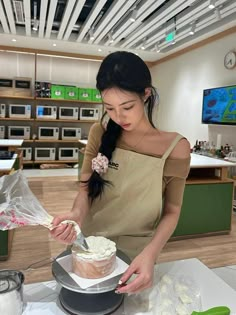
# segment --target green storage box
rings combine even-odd
[[[92,89],[92,101],[100,103],[102,102],[101,94],[100,94],[99,90],[95,89]]]
[[[78,99],[82,101],[92,101],[92,90],[94,89],[86,88],[79,88],[79,97]]]
[[[79,92],[77,87],[71,86],[65,86],[65,99],[70,100],[78,100],[78,92]]]
[[[56,99],[64,99],[65,97],[65,86],[59,85],[52,85],[51,88],[51,98]]]

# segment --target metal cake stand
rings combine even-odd
[[[70,276],[61,266],[55,259],[52,265],[52,273],[56,280],[62,287],[59,295],[59,299],[62,306],[69,314],[82,315],[99,315],[112,314],[122,304],[124,296],[123,294],[116,294],[115,291],[116,288],[121,275],[119,275],[102,282],[85,289],[82,289]],[[128,264],[130,263],[130,259],[122,252],[118,250],[117,252],[117,256]],[[71,254],[71,250],[69,249],[59,255],[57,258],[61,258]]]

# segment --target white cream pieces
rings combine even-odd
[[[116,253],[116,244],[112,241],[104,237],[100,236],[90,236],[86,238],[86,239],[89,249],[89,251],[76,250],[75,252],[73,249],[73,253],[75,253],[81,258],[79,259],[92,260],[102,260],[110,257]]]

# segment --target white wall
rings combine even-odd
[[[153,85],[157,87],[160,98],[157,123],[160,129],[171,131],[176,131],[186,136],[193,147],[196,139],[216,142],[217,134],[222,134],[222,144],[228,143],[233,145],[236,152],[236,126],[207,125],[201,123],[202,93],[203,89],[227,85],[236,84],[236,69],[230,70],[226,70],[223,65],[224,56],[228,51],[236,49],[235,34],[224,38],[162,63],[150,69],[153,79]]]
[[[16,76],[25,77],[29,77],[33,80],[44,81],[48,81],[56,84],[75,85],[81,87],[89,87],[94,88],[96,84],[96,76],[101,62],[99,61],[82,60],[74,58],[66,58],[50,56],[45,56],[37,55],[37,73],[35,79],[35,55],[31,54],[10,52],[0,52],[0,77],[7,78],[12,78]]]

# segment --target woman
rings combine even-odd
[[[102,63],[97,75],[97,87],[100,91],[108,118],[108,123],[95,124],[91,127],[82,168],[80,188],[71,212],[65,214],[54,219],[54,225],[58,225],[62,221],[67,219],[76,221],[82,229],[85,235],[101,235],[116,241],[117,247],[133,259],[129,267],[122,277],[120,283],[125,283],[134,273],[136,277],[125,286],[117,287],[117,293],[136,293],[152,285],[154,265],[162,249],[174,231],[177,224],[180,213],[185,182],[189,170],[190,158],[190,147],[188,141],[180,135],[174,132],[166,132],[155,128],[152,119],[152,113],[157,101],[156,90],[152,87],[151,76],[148,68],[141,58],[129,52],[116,52],[107,56]],[[72,244],[76,237],[73,226],[64,224],[51,232],[54,238],[67,244]]]

